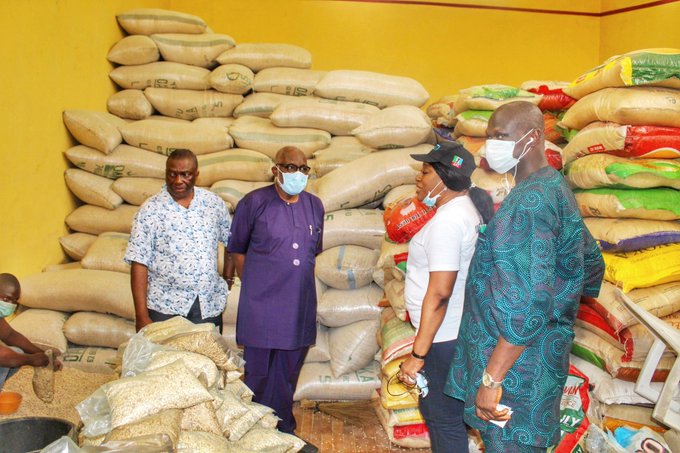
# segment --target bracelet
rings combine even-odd
[[[425,360],[426,356],[427,355],[420,355],[418,354],[414,351],[412,351],[411,354],[414,358],[421,360]]]

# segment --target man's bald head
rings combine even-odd
[[[277,151],[275,158],[275,163],[279,164],[284,163],[288,161],[294,161],[303,160],[306,164],[306,157],[304,153],[299,148],[292,146],[285,146]]]
[[[544,135],[544,121],[543,114],[537,106],[529,102],[523,101],[516,101],[503,105],[495,110],[489,122],[495,122],[504,124],[508,128],[522,135],[531,129],[535,129],[539,130],[542,138]],[[516,139],[520,137],[512,137]]]
[[[9,299],[15,302],[19,299],[21,290],[19,281],[14,275],[7,273],[2,273],[0,276],[0,299]]]

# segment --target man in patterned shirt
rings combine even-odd
[[[223,277],[218,274],[218,241],[226,245],[229,237],[230,217],[224,201],[212,192],[194,186],[199,173],[196,156],[190,150],[178,149],[171,153],[166,162],[166,184],[160,192],[146,201],[135,216],[125,258],[126,262],[131,263],[131,284],[135,308],[136,326],[137,330],[152,322],[162,321],[178,315],[182,316],[195,323],[213,323],[222,328],[221,317],[225,307],[228,290],[227,275],[232,268],[225,263]]]
[[[512,102],[497,109],[490,119],[487,130],[486,159],[491,167],[500,174],[514,170],[516,185],[479,237],[468,275],[463,316],[445,393],[465,401],[465,423],[481,431],[486,452],[527,452],[542,451],[558,442],[560,431],[560,401],[569,366],[569,354],[574,334],[573,327],[581,294],[598,296],[604,270],[603,260],[596,243],[584,225],[573,195],[560,174],[547,164],[544,153],[544,125],[541,111],[529,102]],[[511,408],[512,412],[498,407],[499,403]],[[503,428],[492,421],[508,422]]]

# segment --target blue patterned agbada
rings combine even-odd
[[[560,174],[549,166],[535,172],[513,189],[479,238],[467,280],[465,304],[458,345],[453,360],[445,393],[465,401],[465,422],[481,431],[499,428],[478,418],[475,413],[475,398],[482,379],[482,374],[500,336],[510,343],[527,347],[505,377],[501,403],[513,408],[513,415],[501,433],[504,441],[545,448],[556,443],[559,437],[559,405],[568,371],[574,323],[581,294],[597,297],[605,267],[596,243],[584,225],[572,193]]]

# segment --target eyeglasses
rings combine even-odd
[[[307,175],[311,171],[310,167],[306,165],[298,166],[294,164],[281,164],[277,163],[276,166],[280,168],[282,170],[287,173],[293,173],[299,171],[304,174]]]

